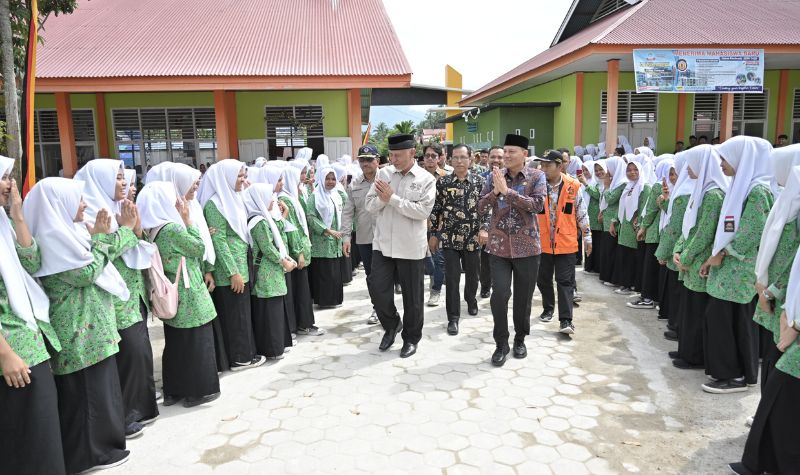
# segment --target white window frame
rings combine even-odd
[[[37,161],[43,173],[45,169],[44,159],[45,153],[45,146],[51,146],[56,145],[60,147],[60,129],[59,132],[59,141],[42,141],[43,136],[41,126],[41,120],[39,116],[41,112],[55,112],[57,118],[57,110],[53,108],[40,108],[34,110],[35,117],[34,122],[39,140],[34,142],[34,146],[38,152],[39,158]],[[93,150],[93,157],[98,158],[97,133],[97,122],[96,111],[91,108],[72,108],[71,112],[80,111],[91,111],[95,138],[95,141],[75,141],[76,153],[78,147],[87,147],[91,146]],[[58,129],[58,122],[56,126]]]
[[[741,115],[738,117],[734,116],[733,121],[733,129],[739,131],[739,135],[743,133],[747,124],[761,124],[763,127],[763,134],[760,138],[767,139],[770,108],[769,109],[770,91],[768,88],[764,88],[763,96],[764,94],[765,111],[763,119],[744,119],[745,105],[747,101],[747,97],[755,96],[756,94],[738,93],[744,102],[739,112]],[[722,104],[721,95],[718,95],[717,119],[701,122],[713,125],[713,133],[707,136],[709,142],[714,138],[720,135],[721,127],[721,114]],[[698,121],[694,120],[695,109],[693,104],[692,136],[705,135],[705,132],[697,132],[697,127]],[[692,99],[696,101],[696,94]]]

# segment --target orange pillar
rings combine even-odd
[[[111,158],[108,136],[108,131],[104,93],[96,93],[96,132],[98,144],[98,151],[99,157],[106,158]]]
[[[777,106],[776,130],[775,133],[774,143],[778,143],[778,136],[785,133],[785,124],[786,110],[788,91],[789,71],[784,69],[780,71],[780,75]]]
[[[214,97],[217,147],[217,160],[219,160],[231,158],[230,141],[230,132],[229,128],[230,122],[227,115],[226,98],[226,91],[220,90],[214,90]]]
[[[686,94],[678,94],[678,107],[677,112],[676,135],[676,141],[685,141],[685,124],[686,102]]]
[[[360,89],[348,89],[347,93],[348,97],[348,125],[349,135],[351,139],[351,156],[355,157],[357,155],[357,151],[361,144],[361,127],[362,123],[361,114],[361,98]],[[334,159],[338,157],[330,157]]]
[[[72,178],[77,170],[77,156],[71,108],[70,94],[65,92],[57,92],[55,95],[57,115],[57,119],[59,130],[59,137],[61,152],[63,176],[67,178]]]
[[[726,93],[721,95],[721,106],[720,129],[720,142],[724,142],[732,137],[733,115],[733,107],[734,97],[732,93]]]
[[[608,60],[607,89],[607,123],[605,147],[607,155],[611,155],[616,147],[618,138],[618,129],[617,125],[618,105],[617,101],[618,97],[619,83],[619,59]]]
[[[574,145],[579,145],[583,144],[582,134],[583,104],[583,95],[584,73],[579,71],[576,75],[576,100],[575,123],[575,128]]]
[[[237,121],[236,100],[235,91],[225,91],[225,103],[226,115],[228,126],[229,152],[231,158],[239,159],[238,138],[238,134],[237,129],[238,125]]]

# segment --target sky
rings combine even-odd
[[[444,87],[444,65],[449,64],[463,74],[463,88],[475,90],[548,48],[559,28],[573,0],[382,0],[413,71],[412,83]],[[370,121],[374,124],[383,121],[390,126],[402,120],[420,121],[430,106],[412,106],[408,107],[372,107]]]

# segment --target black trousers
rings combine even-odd
[[[124,410],[115,357],[111,356],[100,362],[76,372],[54,377],[58,393],[58,403],[64,461],[68,473],[77,473],[99,465],[111,464],[125,458],[129,453],[126,449]]]
[[[658,243],[652,243],[650,244],[644,244],[644,249],[642,259],[641,293],[643,298],[659,302],[661,268],[655,255]]]
[[[746,384],[757,384],[758,372],[759,349],[758,340],[758,325],[752,320],[757,300],[742,304],[709,297],[704,327],[706,374],[718,379],[730,379],[744,377]]]
[[[515,332],[515,342],[521,343],[530,332],[530,319],[532,299],[537,279],[540,260],[540,256],[533,256],[513,259],[491,255],[491,263],[493,292],[490,301],[494,323],[493,334],[497,347],[507,349],[509,336],[508,323],[508,302],[511,296],[511,286],[513,277],[513,320]]]
[[[602,234],[602,255],[601,259],[600,280],[603,282],[610,282],[617,283],[612,280],[614,275],[615,261],[617,249],[617,238],[610,235],[610,233],[604,231]]]
[[[361,251],[356,243],[356,234],[354,230],[351,234],[351,243],[354,243],[351,247],[351,255],[350,257],[352,270],[356,270],[358,266],[362,261]]]
[[[359,253],[361,257],[362,262],[364,266],[365,273],[368,277],[371,273],[372,265],[372,244],[358,244],[354,246],[359,249]]]
[[[491,272],[490,257],[489,253],[482,249],[480,253],[480,284],[481,292],[488,291],[491,289],[492,279]]]
[[[796,438],[797,429],[800,425],[800,409],[797,404],[800,399],[800,379],[776,369],[770,374],[765,388],[762,392],[761,399],[745,445],[742,462],[752,473],[774,473],[784,475],[800,475],[800,451]]]
[[[117,367],[123,398],[126,425],[135,422],[152,419],[159,415],[155,394],[155,385],[153,371],[153,354],[145,318],[130,327],[119,331],[120,336],[119,351],[116,357]],[[147,313],[144,304],[140,303],[143,316]]]
[[[216,393],[220,391],[219,381],[216,364],[212,323],[210,322],[198,327],[190,328],[176,328],[165,323],[163,327],[165,343],[162,359],[163,373],[163,390],[166,395],[177,397],[200,397]]]
[[[30,384],[22,388],[15,388],[7,386],[4,381],[0,381],[0,448],[0,457],[3,473],[25,475],[51,474],[62,475],[66,473],[59,421],[58,404],[58,395],[49,363],[45,361],[30,368]]]
[[[610,280],[614,285],[630,288],[635,288],[640,266],[639,267],[638,248],[631,248],[621,245],[617,245],[615,250],[612,276]]]
[[[710,297],[706,292],[694,292],[684,287],[685,292],[679,312],[680,315],[678,351],[680,358],[689,363],[695,365],[704,365],[705,361],[704,357],[705,353],[704,348],[704,331],[707,305]]]
[[[469,304],[477,305],[477,295],[480,269],[480,250],[471,251],[448,249],[443,249],[445,264],[446,306],[448,321],[457,321],[460,317],[460,285],[461,271],[463,267],[465,277],[464,300]]]
[[[309,280],[308,267],[301,269],[296,269],[291,272],[291,283],[292,293],[291,297],[285,296],[287,314],[289,314],[289,309],[293,307],[295,322],[295,326],[289,330],[300,328],[309,328],[315,325],[315,318]]]
[[[537,283],[542,299],[544,312],[553,312],[555,308],[555,295],[553,285],[554,274],[558,295],[558,315],[560,321],[571,321],[573,316],[573,306],[575,267],[575,254],[551,254],[543,253],[540,260]]]
[[[384,256],[381,251],[373,251],[372,260],[372,271],[368,279],[368,288],[373,306],[382,325],[385,330],[396,328],[401,320],[394,302],[394,275],[398,274],[402,289],[403,309],[404,307],[402,337],[405,343],[418,344],[421,339],[424,322],[424,260],[397,259]]]
[[[249,285],[244,285],[244,292],[240,294],[234,293],[230,286],[216,287],[213,293],[213,299],[220,323],[224,342],[224,347],[227,353],[230,364],[239,363],[250,363],[255,356],[255,344],[251,316],[251,302]]]
[[[678,272],[663,266],[664,272],[664,277],[662,287],[662,292],[659,298],[661,316],[666,316],[670,327],[678,329],[680,324],[679,322],[681,294],[684,287],[678,279]]]
[[[599,272],[598,258],[598,254],[601,254],[600,243],[602,236],[601,237],[602,232],[594,230],[591,233],[592,238],[593,252],[589,255],[584,257],[584,262],[583,266],[585,271],[594,273]]]

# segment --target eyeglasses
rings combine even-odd
[[[434,159],[438,159],[438,154],[434,154],[436,153],[432,154],[426,154],[425,153],[424,158]]]
[[[458,156],[453,156],[452,158],[451,156],[451,161],[459,161],[461,160],[466,161],[470,160],[470,157],[462,156],[456,157]]]

